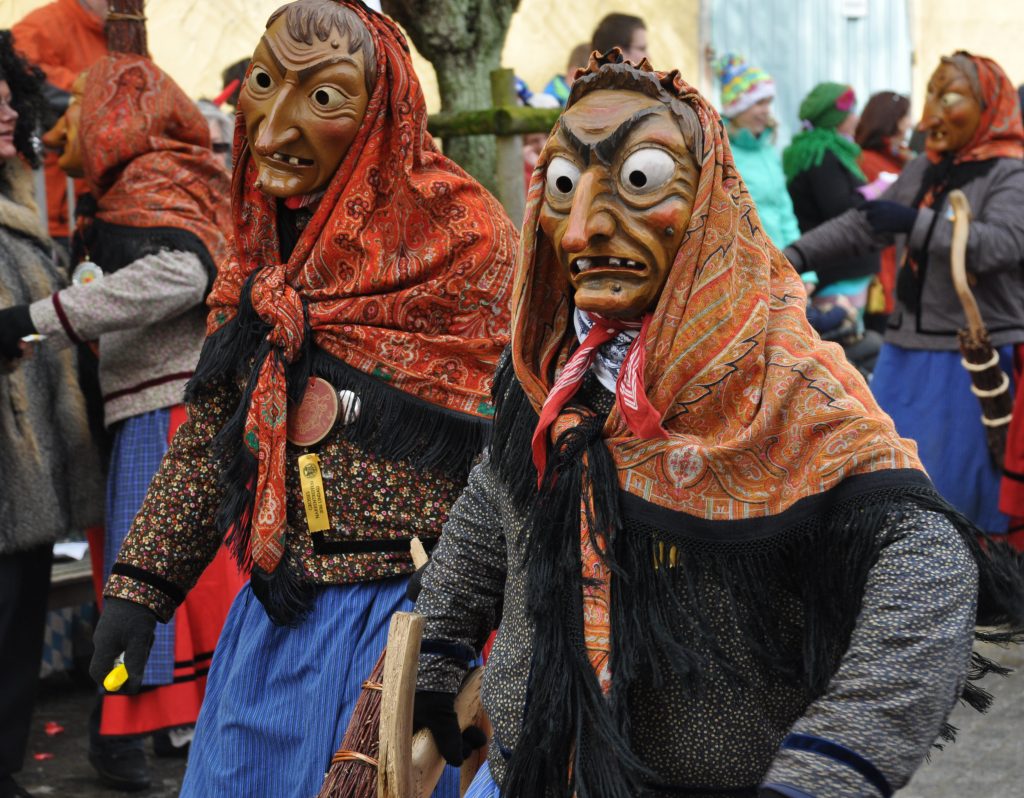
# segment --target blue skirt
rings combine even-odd
[[[987,533],[1001,534],[1007,531],[1008,519],[998,508],[1001,475],[989,456],[979,401],[971,392],[969,374],[960,364],[960,352],[914,350],[887,343],[882,346],[871,382],[871,389],[880,406],[891,416],[900,435],[917,441],[920,459],[940,494]],[[1008,374],[1013,375],[1012,358],[1013,346],[999,348],[1001,368]]]
[[[132,523],[143,503],[150,484],[168,447],[168,434],[171,410],[164,408],[129,417],[118,424],[114,430],[106,496],[106,519],[103,560],[104,582],[109,580],[111,570]],[[167,685],[173,681],[175,653],[175,626],[173,617],[169,622],[157,624],[153,643],[143,676],[143,685]]]
[[[478,771],[467,792],[464,798],[500,798],[500,789],[491,776],[488,763],[485,761]]]
[[[364,682],[385,646],[390,615],[413,607],[405,597],[406,577],[324,588],[318,591],[311,614],[296,629],[273,625],[247,583],[234,601],[216,649],[180,795],[184,798],[212,798],[242,796],[249,798],[312,798],[318,793],[331,758],[339,746]],[[434,797],[458,798],[458,769],[447,767]]]

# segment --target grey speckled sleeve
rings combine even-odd
[[[874,798],[905,785],[924,758],[960,694],[965,679],[972,644],[976,609],[977,569],[964,543],[947,519],[939,514],[917,510],[903,513],[896,527],[900,534],[883,551],[870,574],[860,614],[849,647],[826,693],[811,705],[790,731],[765,778],[765,785],[787,785],[821,798]]]
[[[466,489],[452,507],[440,541],[423,575],[422,588],[416,603],[416,611],[426,616],[418,679],[419,689],[456,692],[469,664],[469,658],[477,654],[498,622],[504,591],[506,571],[506,546],[500,509],[502,492],[486,458],[471,471]]]

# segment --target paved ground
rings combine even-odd
[[[995,699],[994,709],[986,716],[960,707],[951,720],[960,730],[959,742],[933,755],[930,763],[926,763],[907,788],[898,792],[898,798],[963,798],[968,795],[989,798],[1022,798],[1024,794],[1024,650],[1010,652],[996,651],[996,659],[1019,670],[1006,679],[988,680]],[[37,704],[27,766],[21,777],[23,785],[39,798],[118,798],[125,795],[99,786],[87,761],[87,719],[92,699],[91,688],[64,682],[45,686]],[[142,798],[172,798],[178,794],[184,769],[183,761],[151,757],[154,774],[153,786],[147,791],[134,794]],[[47,721],[59,722],[66,730],[62,735],[46,736],[44,729]],[[49,752],[54,758],[37,762],[31,754]]]
[[[36,707],[26,764],[18,781],[37,798],[122,798],[127,795],[135,795],[141,798],[173,798],[178,795],[184,770],[184,760],[149,757],[153,770],[153,782],[149,790],[132,794],[110,790],[99,785],[94,772],[87,760],[88,743],[87,722],[93,699],[93,689],[86,684],[67,681],[44,682]],[[55,736],[45,734],[45,724],[49,721],[59,723],[66,731]],[[32,756],[39,753],[53,754],[51,759],[39,761]]]

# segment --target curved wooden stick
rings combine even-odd
[[[380,738],[378,780],[378,795],[382,798],[413,798],[413,779],[407,741],[412,737],[412,719],[420,645],[425,620],[422,615],[409,612],[395,612],[391,619],[385,656],[380,714]]]
[[[952,280],[959,299],[963,307],[969,331],[973,340],[979,340],[985,329],[977,302],[969,287],[966,268],[966,252],[969,234],[969,225],[971,217],[971,210],[967,198],[961,190],[957,189],[949,193],[949,202],[953,212],[953,229],[950,255]]]

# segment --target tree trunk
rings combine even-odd
[[[435,67],[443,112],[491,108],[490,72],[500,67],[501,55],[511,18],[520,0],[382,0],[383,9],[405,29],[416,48]],[[494,138],[490,136],[451,137],[444,141],[445,152],[494,193],[496,186],[496,152]]]

